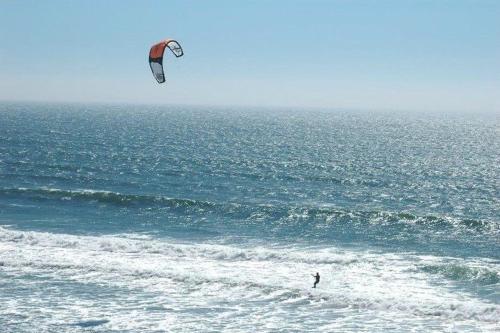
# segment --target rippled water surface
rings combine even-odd
[[[298,110],[232,109],[99,105],[21,104],[4,103],[0,105],[0,321],[1,332],[307,332],[387,332],[494,332],[500,330],[500,138],[498,114],[412,114]],[[311,289],[315,272],[322,274],[317,289]]]

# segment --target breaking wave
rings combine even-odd
[[[78,190],[67,190],[52,188],[16,188],[14,189],[4,189],[0,190],[0,195],[11,196],[20,195],[27,196],[31,199],[36,200],[72,200],[91,201],[128,207],[141,206],[161,205],[171,207],[194,207],[207,208],[214,207],[215,203],[187,199],[171,198],[162,196],[127,194],[109,191],[90,190],[86,189]]]
[[[218,203],[209,201],[184,198],[175,198],[159,195],[137,194],[130,194],[108,191],[84,189],[71,190],[41,187],[43,188],[8,188],[0,189],[0,197],[18,197],[34,201],[52,200],[108,204],[132,209],[151,208],[160,208],[176,209],[179,214],[185,211],[192,213],[198,212],[215,214],[219,216],[248,220],[252,223],[258,223],[259,221],[276,222],[280,225],[296,225],[300,222],[303,228],[307,228],[309,223],[316,225],[367,226],[412,226],[417,228],[441,230],[450,228],[468,232],[489,233],[495,234],[500,233],[500,224],[494,221],[483,220],[445,216],[427,215],[421,216],[408,212],[403,212],[350,210],[348,209],[328,206],[324,207],[270,204],[253,204],[232,202]]]
[[[498,284],[500,281],[500,277],[498,272],[484,267],[471,267],[466,265],[453,263],[449,263],[447,264],[442,264],[426,265],[421,267],[422,271],[433,274],[438,274],[448,279],[458,281],[464,281],[475,282],[484,285],[489,285]]]

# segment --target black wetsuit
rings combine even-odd
[[[319,282],[320,280],[320,276],[321,275],[317,274],[315,276],[314,274],[315,280],[313,288],[316,288],[316,286]]]

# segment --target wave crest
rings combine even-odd
[[[498,272],[482,267],[472,267],[464,265],[453,263],[448,264],[442,264],[426,265],[421,267],[422,271],[433,274],[438,274],[442,276],[451,280],[458,281],[466,281],[475,282],[484,285],[489,285],[496,284],[500,282],[500,277]]]
[[[441,230],[446,229],[453,229],[467,232],[490,233],[496,234],[500,232],[500,225],[494,221],[447,216],[427,215],[420,216],[410,212],[372,211],[357,210],[331,206],[317,206],[237,203],[231,202],[219,203],[203,200],[169,197],[161,195],[137,194],[129,194],[109,191],[84,189],[72,190],[41,187],[43,188],[8,188],[0,189],[0,197],[19,197],[37,201],[52,200],[90,202],[94,202],[130,208],[162,208],[179,209],[178,213],[188,212],[212,213],[225,217],[248,221],[252,224],[262,221],[268,221],[270,226],[281,228],[300,227],[298,231],[302,232],[309,228],[320,227],[324,229],[333,226],[351,227],[380,226],[390,226],[417,227],[421,229]]]

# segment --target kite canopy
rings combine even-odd
[[[152,46],[149,55],[149,62],[153,75],[159,84],[165,82],[165,78],[163,66],[163,57],[165,48],[169,48],[176,57],[180,57],[183,56],[183,51],[180,45],[177,41],[171,39],[167,39],[156,44]]]

